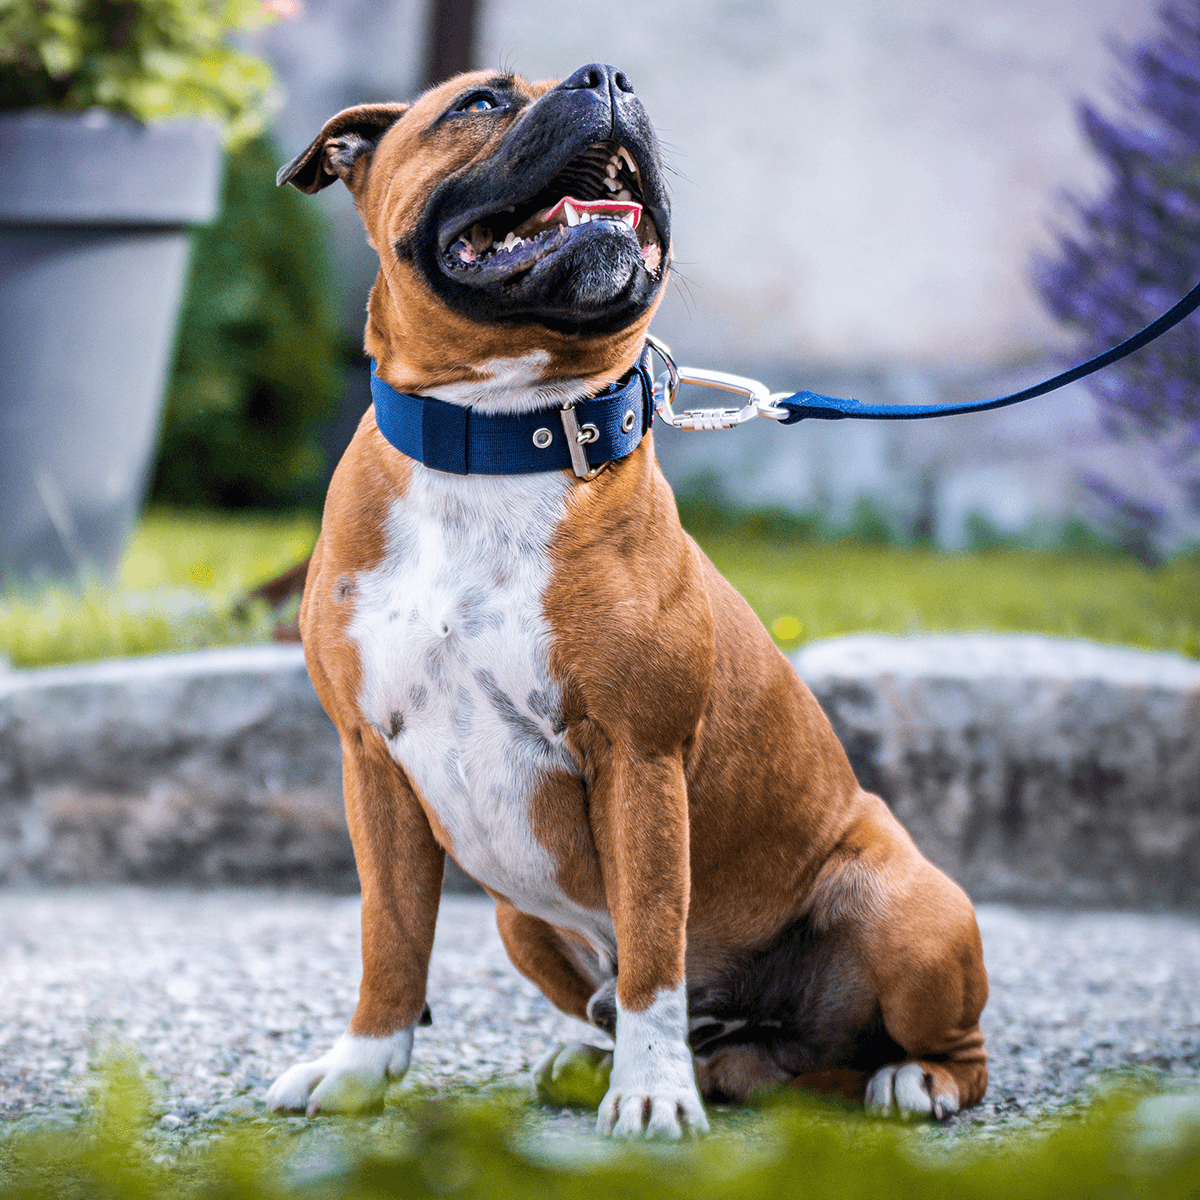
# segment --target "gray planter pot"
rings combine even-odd
[[[222,163],[219,129],[207,122],[183,120],[147,125],[95,109],[80,115],[35,111],[0,114],[0,330],[0,586],[110,574],[117,564],[146,488],[189,255],[188,226],[212,220],[217,211]]]

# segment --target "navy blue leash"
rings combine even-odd
[[[654,337],[647,340],[667,363],[668,368],[656,386],[656,403],[660,417],[677,428],[707,429],[728,428],[760,415],[773,418],[788,426],[804,419],[918,419],[981,412],[1004,407],[1050,393],[1119,361],[1165,333],[1200,307],[1200,283],[1155,321],[1116,346],[1041,383],[1003,397],[963,403],[927,404],[866,404],[857,400],[832,397],[806,390],[768,395],[766,387],[754,380],[722,373],[676,367],[666,347]],[[692,409],[676,415],[671,408],[671,401],[680,383],[694,383],[744,395],[749,401],[743,409]]]

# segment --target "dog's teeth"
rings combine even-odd
[[[617,153],[624,161],[632,173],[637,174],[637,168],[635,163],[627,149],[622,146],[618,149]]]
[[[513,232],[510,232],[501,244],[501,249],[510,251],[523,240],[517,238]]]
[[[634,212],[628,212],[621,215],[621,220],[625,222],[631,229],[634,229],[636,224],[636,218]]]
[[[616,196],[616,199],[623,201],[632,201],[632,195],[630,191],[626,189],[622,189]]]
[[[564,202],[563,207],[564,213],[566,217],[568,226],[572,227],[580,223],[581,219],[580,215],[574,207],[568,202]]]
[[[603,182],[606,188],[611,192],[617,191],[621,186],[618,180],[612,177],[606,177]]]
[[[450,248],[449,253],[452,260],[462,263],[468,263],[476,257],[474,249],[469,241],[461,236]]]
[[[609,178],[615,178],[617,174],[617,167],[610,161],[605,169],[606,173]]]

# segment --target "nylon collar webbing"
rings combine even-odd
[[[512,475],[571,469],[576,466],[568,440],[569,418],[559,406],[518,414],[485,414],[442,400],[399,392],[378,377],[372,360],[371,386],[376,422],[385,439],[400,452],[436,470],[459,474]],[[571,408],[590,469],[626,456],[640,444],[653,419],[653,387],[648,354],[644,352],[635,370],[597,396],[576,402]]]

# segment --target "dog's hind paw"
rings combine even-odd
[[[408,1066],[413,1040],[412,1029],[404,1029],[388,1037],[376,1038],[344,1034],[329,1052],[317,1060],[293,1066],[272,1085],[263,1101],[271,1111],[305,1111],[310,1117],[322,1111],[350,1113],[366,1111],[380,1107],[389,1081],[402,1077]]]
[[[576,1107],[596,1111],[608,1088],[612,1066],[613,1053],[581,1042],[552,1048],[532,1069],[531,1078],[535,1099],[542,1104],[554,1107]]]
[[[882,1067],[868,1082],[864,1102],[867,1112],[881,1116],[898,1116],[902,1119],[918,1119],[928,1117],[943,1120],[957,1112],[960,1106],[958,1090],[952,1078],[931,1064],[911,1061]]]

